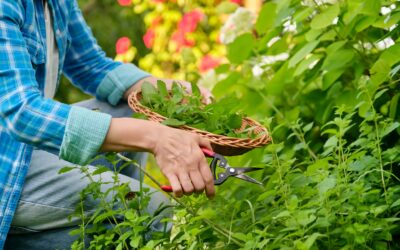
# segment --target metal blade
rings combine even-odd
[[[259,171],[265,169],[263,168],[252,167],[249,167],[245,168],[235,168],[237,173],[240,174],[246,173],[249,172]]]
[[[264,186],[263,183],[262,183],[255,179],[246,175],[242,174],[237,174],[239,175],[233,175],[233,177],[238,178],[242,180],[243,180],[253,183],[263,186]]]

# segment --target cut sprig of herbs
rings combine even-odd
[[[169,92],[164,81],[157,81],[157,88],[150,83],[146,82],[141,86],[142,96],[140,103],[153,111],[167,118],[162,124],[173,127],[180,127],[185,125],[215,134],[238,138],[255,138],[256,136],[252,127],[248,127],[242,128],[242,122],[244,115],[239,112],[240,105],[237,99],[233,97],[227,97],[218,101],[213,101],[209,104],[204,104],[202,95],[197,85],[192,83],[191,88],[191,94],[188,94],[184,87],[174,82]],[[138,113],[133,116],[136,118],[147,119],[143,114]]]

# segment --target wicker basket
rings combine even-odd
[[[222,155],[229,156],[240,155],[253,149],[264,146],[270,142],[271,138],[268,133],[267,129],[262,126],[257,122],[249,118],[243,118],[242,127],[239,131],[247,127],[247,126],[254,127],[253,133],[258,134],[257,138],[239,138],[229,137],[222,135],[213,134],[209,132],[190,127],[185,125],[178,128],[184,130],[193,132],[200,135],[205,138],[209,139],[214,151]],[[137,113],[141,113],[147,116],[149,120],[157,122],[162,122],[167,118],[157,113],[152,111],[148,108],[140,103],[140,99],[142,98],[141,92],[133,92],[128,98],[128,103],[130,107],[133,111]]]

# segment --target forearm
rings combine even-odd
[[[154,122],[129,118],[115,118],[111,120],[111,124],[100,151],[115,151],[119,152],[124,151],[147,151],[153,153],[162,172],[168,179],[176,196],[180,197],[183,193],[188,194],[195,192],[200,193],[206,190],[207,197],[213,197],[215,193],[213,178],[207,162],[201,149],[203,147],[211,149],[209,141],[202,138],[196,134],[181,130],[168,127]]]
[[[113,118],[108,132],[104,142],[101,148],[101,152],[109,152],[114,151],[118,152],[127,151],[143,151],[152,152],[155,147],[156,142],[157,134],[163,130],[163,126],[157,123],[149,121],[137,119],[129,118]]]

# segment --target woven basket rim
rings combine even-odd
[[[182,129],[187,131],[191,131],[210,140],[213,143],[223,146],[231,147],[236,148],[244,148],[251,149],[263,146],[267,144],[272,140],[267,129],[258,122],[248,117],[243,117],[243,122],[251,125],[257,127],[254,129],[258,130],[256,138],[239,138],[231,137],[224,135],[213,134],[213,133],[195,128],[185,125],[177,127],[178,129]],[[128,97],[128,104],[133,111],[146,115],[150,120],[155,121],[159,123],[167,119],[167,118],[160,114],[141,104],[140,99],[141,91],[133,91]]]

